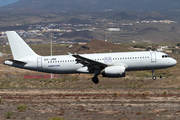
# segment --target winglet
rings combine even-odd
[[[72,54],[68,52],[68,53],[70,57],[74,55]]]
[[[68,54],[72,56],[74,54],[72,54],[68,52]]]

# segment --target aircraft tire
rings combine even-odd
[[[99,81],[97,77],[93,77],[92,80],[96,85],[97,83],[98,85]]]
[[[154,80],[156,80],[156,77],[154,76],[151,78]]]

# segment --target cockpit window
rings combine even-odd
[[[169,58],[169,56],[167,55],[162,55],[162,58]]]

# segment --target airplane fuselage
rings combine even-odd
[[[165,54],[160,52],[147,51],[145,52],[130,52],[110,53],[106,53],[86,54],[82,54],[80,55],[84,57],[98,62],[106,64],[109,66],[125,66],[126,70],[126,71],[139,70],[146,70],[161,69],[171,67],[175,65],[176,61]],[[52,73],[62,74],[79,73],[90,73],[90,72],[86,66],[85,68],[82,64],[78,63],[77,64],[76,58],[75,58],[71,55],[62,55],[58,56],[45,56],[31,57],[27,57],[20,60],[23,61],[27,63],[28,64],[23,65],[15,62],[7,61],[6,60],[5,64],[8,65],[21,68],[26,69],[43,72]]]

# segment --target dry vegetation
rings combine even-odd
[[[1,89],[0,94],[4,101],[0,104],[1,109],[0,114],[0,118],[3,120],[7,119],[6,114],[10,114],[11,118],[19,120],[19,119],[38,120],[47,120],[57,116],[60,119],[70,120],[75,119],[81,120],[88,119],[86,120],[101,119],[106,120],[137,119],[142,119],[146,120],[153,119],[153,120],[160,119],[166,120],[173,119],[173,120],[178,119],[180,115],[179,112],[179,89],[118,89]],[[27,108],[26,110],[18,110],[17,107],[20,103],[24,103]],[[10,113],[7,111],[12,111]]]

